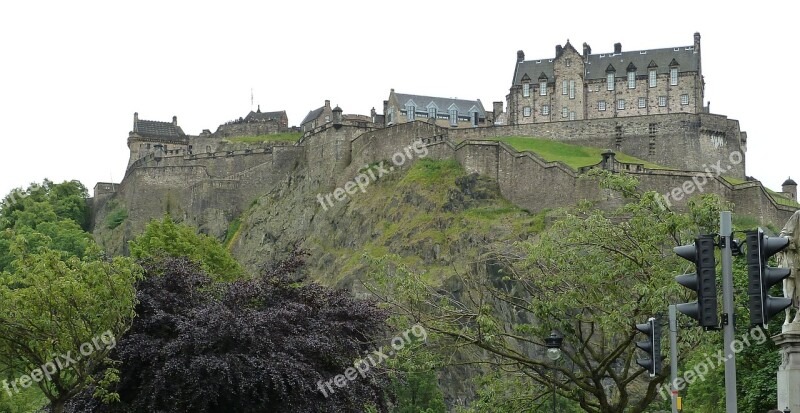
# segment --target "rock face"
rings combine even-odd
[[[368,267],[362,256],[378,258],[387,254],[395,254],[414,271],[426,274],[443,288],[460,294],[462,287],[453,278],[453,273],[471,271],[491,275],[497,268],[479,258],[490,249],[527,239],[542,227],[543,215],[534,215],[512,205],[501,197],[496,182],[474,173],[468,173],[455,161],[420,160],[409,169],[396,169],[372,182],[363,192],[358,191],[346,199],[326,208],[317,199],[317,187],[311,186],[308,179],[287,180],[262,198],[242,215],[239,231],[231,245],[234,256],[251,271],[259,271],[263,263],[284,257],[296,242],[309,252],[307,276],[330,286],[349,289],[359,296],[370,295],[363,282],[369,282]],[[471,379],[476,373],[463,367],[443,370],[439,378],[449,406],[462,405],[475,393]],[[499,303],[497,311],[504,311]]]

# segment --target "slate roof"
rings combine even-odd
[[[783,186],[792,185],[796,186],[798,184],[795,181],[790,178],[789,178],[781,185]]]
[[[626,77],[628,67],[632,65],[636,67],[637,76],[647,76],[648,68],[655,64],[659,75],[669,73],[670,65],[677,62],[680,72],[697,72],[700,64],[700,53],[694,53],[694,46],[677,47],[636,51],[627,51],[620,53],[590,54],[585,69],[585,80],[605,79],[607,70],[610,64],[614,68],[616,77]],[[543,74],[552,82],[554,78],[553,59],[536,59],[517,63],[513,81],[513,85],[520,85],[524,76],[527,75],[532,83],[538,83],[539,77]]]
[[[285,111],[264,112],[260,112],[260,108],[258,112],[251,111],[245,118],[245,122],[258,122],[263,121],[278,120],[287,115]]]
[[[449,110],[450,106],[454,104],[457,106],[459,114],[466,114],[474,105],[478,110],[480,118],[485,118],[486,114],[485,110],[480,100],[469,100],[434,97],[418,95],[395,93],[396,98],[399,105],[402,109],[409,100],[413,100],[417,109],[427,109],[428,105],[432,102],[437,106],[438,110],[443,113]]]
[[[183,139],[184,134],[180,127],[177,126],[170,122],[153,121],[145,120],[137,120],[134,125],[134,132],[142,136],[178,140]]]
[[[323,106],[319,108],[311,111],[310,111],[306,117],[304,118],[300,124],[301,126],[313,120],[318,118],[322,113],[325,107]]]

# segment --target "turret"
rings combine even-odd
[[[339,129],[342,125],[342,109],[337,105],[332,111],[332,116],[333,124],[334,128]]]
[[[797,201],[797,186],[796,182],[789,177],[782,185],[782,192],[789,196],[791,200]]]

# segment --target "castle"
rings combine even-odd
[[[299,128],[289,128],[285,111],[256,112],[195,136],[184,134],[175,117],[169,122],[141,120],[137,112],[127,141],[131,157],[122,183],[97,183],[93,200],[95,231],[105,231],[100,224],[113,205],[125,205],[131,218],[124,225],[125,238],[139,233],[149,219],[173,212],[213,236],[222,237],[228,226],[258,198],[287,182],[301,181],[310,192],[329,192],[354,176],[362,166],[388,158],[414,141],[422,141],[434,159],[456,159],[467,171],[487,175],[498,182],[503,197],[531,211],[570,206],[582,199],[614,204],[615,200],[593,181],[580,178],[590,168],[625,171],[639,178],[642,188],[666,194],[665,201],[681,209],[686,203],[686,182],[705,182],[698,192],[715,193],[735,204],[735,212],[766,222],[784,223],[796,208],[796,183],[788,179],[781,194],[773,193],[745,175],[747,134],[740,130],[738,121],[710,112],[703,104],[703,80],[700,63],[700,35],[695,33],[693,46],[622,53],[618,44],[614,53],[593,55],[587,44],[580,55],[569,42],[556,48],[556,58],[528,61],[519,52],[505,113],[499,101],[487,112],[479,100],[463,100],[390,92],[382,114],[348,115],[328,102],[308,114]],[[549,162],[533,152],[520,152],[496,139],[510,136],[528,136],[608,149],[594,166],[576,170],[561,162]],[[243,144],[225,140],[232,137],[267,135],[297,131],[299,140]],[[616,159],[617,152],[636,157],[646,163],[627,163]],[[709,165],[725,165],[724,173],[710,173]]]

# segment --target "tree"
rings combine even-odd
[[[506,383],[481,393],[481,402],[499,411],[513,411],[520,406],[542,404],[555,385],[563,406],[576,405],[588,412],[643,412],[657,399],[660,384],[664,383],[669,371],[668,362],[654,379],[646,378],[645,370],[636,365],[637,350],[633,344],[639,336],[633,325],[666,310],[668,302],[684,301],[685,292],[674,281],[675,275],[683,272],[684,264],[672,253],[672,247],[686,243],[697,234],[713,228],[722,205],[716,197],[707,196],[690,203],[690,213],[683,214],[661,209],[653,193],[640,194],[635,190],[637,182],[629,176],[602,174],[602,185],[625,199],[627,203],[614,211],[604,211],[585,201],[573,209],[556,212],[557,221],[535,239],[517,244],[488,246],[481,260],[472,264],[472,272],[453,274],[445,288],[430,283],[425,275],[416,273],[389,256],[372,261],[374,281],[367,286],[382,300],[390,303],[395,312],[410,317],[432,331],[449,338],[450,344],[485,373],[495,373],[494,383]],[[544,357],[544,340],[553,329],[563,334],[562,360],[555,364]],[[682,356],[701,339],[698,332],[688,332],[681,337]],[[511,389],[527,389],[522,394]]]
[[[341,387],[326,388],[324,383],[345,372],[372,347],[372,339],[385,333],[385,315],[370,302],[351,299],[347,291],[332,291],[312,283],[298,283],[289,279],[302,264],[301,255],[295,254],[259,278],[215,284],[197,264],[184,258],[160,257],[144,260],[146,279],[138,284],[137,318],[128,334],[120,340],[113,356],[121,361],[118,391],[122,403],[104,406],[85,395],[74,403],[75,411],[153,412],[160,411],[221,412],[306,411],[324,412],[363,411],[366,405],[373,404],[384,412],[383,389],[387,382],[376,367],[363,377],[359,375]]]
[[[130,242],[130,248],[131,256],[137,259],[163,255],[174,257],[187,257],[196,262],[201,263],[203,270],[217,280],[230,281],[244,277],[246,273],[219,241],[206,235],[197,233],[195,228],[174,222],[169,215],[165,215],[162,221],[154,220],[148,224],[143,234]]]
[[[100,368],[116,340],[128,328],[133,317],[135,297],[134,282],[140,274],[140,268],[129,258],[116,258],[112,261],[103,260],[95,245],[83,260],[73,256],[65,260],[60,252],[41,247],[32,252],[24,237],[19,235],[10,245],[16,275],[5,271],[0,276],[0,371],[7,382],[3,383],[4,390],[12,394],[19,388],[27,388],[34,382],[51,402],[53,412],[60,413],[66,400],[78,393],[92,381],[90,374]]]

